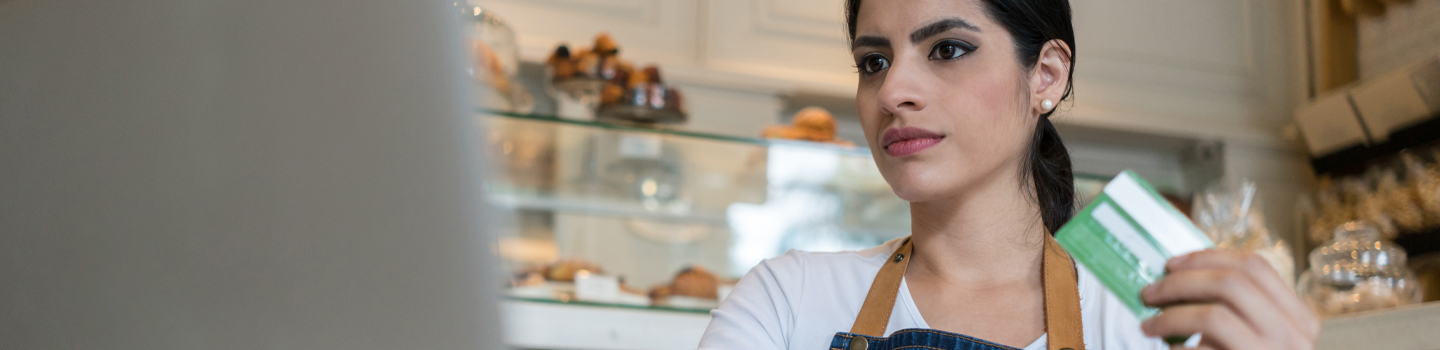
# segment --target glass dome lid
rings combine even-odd
[[[1309,259],[1313,272],[1337,284],[1353,284],[1360,279],[1370,277],[1406,277],[1410,272],[1406,266],[1407,253],[1394,243],[1382,239],[1378,229],[1361,221],[1351,221],[1337,227],[1333,240],[1309,253]]]
[[[1406,265],[1406,252],[1395,244],[1383,239],[1380,230],[1364,222],[1351,221],[1337,227],[1333,239],[1310,253],[1309,260],[1311,266],[1301,277],[1297,287],[1302,299],[1319,314],[1325,317],[1419,303],[1423,293],[1415,275]]]

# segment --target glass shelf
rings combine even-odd
[[[602,303],[583,301],[535,298],[511,296],[506,296],[505,299],[517,301],[542,303],[547,304],[586,306],[627,309],[636,309],[703,314],[709,315],[710,309],[698,308],[686,308],[662,306],[638,306],[622,304]]]
[[[478,109],[478,113],[507,118],[573,125],[603,129],[672,135],[703,139],[760,145],[767,145],[770,140],[690,131],[667,125],[657,125],[653,126],[640,124],[628,125],[596,121],[563,118],[551,115],[518,113],[485,109]]]
[[[766,195],[766,167],[768,143],[763,140],[667,129],[655,129],[590,121],[580,121],[541,115],[487,112],[481,114],[489,136],[491,159],[501,165],[486,186],[492,202],[510,209],[538,210],[624,218],[640,218],[669,222],[687,222],[726,226],[728,206],[736,202],[763,203]]]

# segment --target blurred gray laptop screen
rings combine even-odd
[[[482,163],[478,156],[458,21],[449,1],[204,0],[0,0],[0,285],[0,349],[498,349],[496,291],[480,194]]]

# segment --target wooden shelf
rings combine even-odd
[[[1340,176],[1361,174],[1374,164],[1390,160],[1403,151],[1409,149],[1436,144],[1440,139],[1440,114],[1423,122],[1391,133],[1385,141],[1366,146],[1362,145],[1348,148],[1312,159],[1311,163],[1317,175],[1325,175]]]
[[[1408,256],[1415,257],[1440,252],[1440,228],[1433,228],[1423,232],[1411,233],[1403,233],[1393,241],[1406,250]]]

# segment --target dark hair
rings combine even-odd
[[[1012,35],[1018,61],[1026,72],[1033,69],[1046,42],[1059,39],[1070,47],[1070,76],[1060,101],[1067,99],[1071,93],[1075,60],[1075,40],[1068,0],[981,0],[989,17],[1000,24]],[[1044,225],[1052,234],[1073,217],[1075,209],[1073,176],[1069,154],[1049,117],[1056,109],[1052,109],[1041,115],[1032,137],[1031,144],[1025,163],[1028,170],[1024,173],[1028,180],[1033,180],[1033,189]],[[853,41],[856,34],[857,19],[861,0],[846,0],[846,21],[849,39]]]

